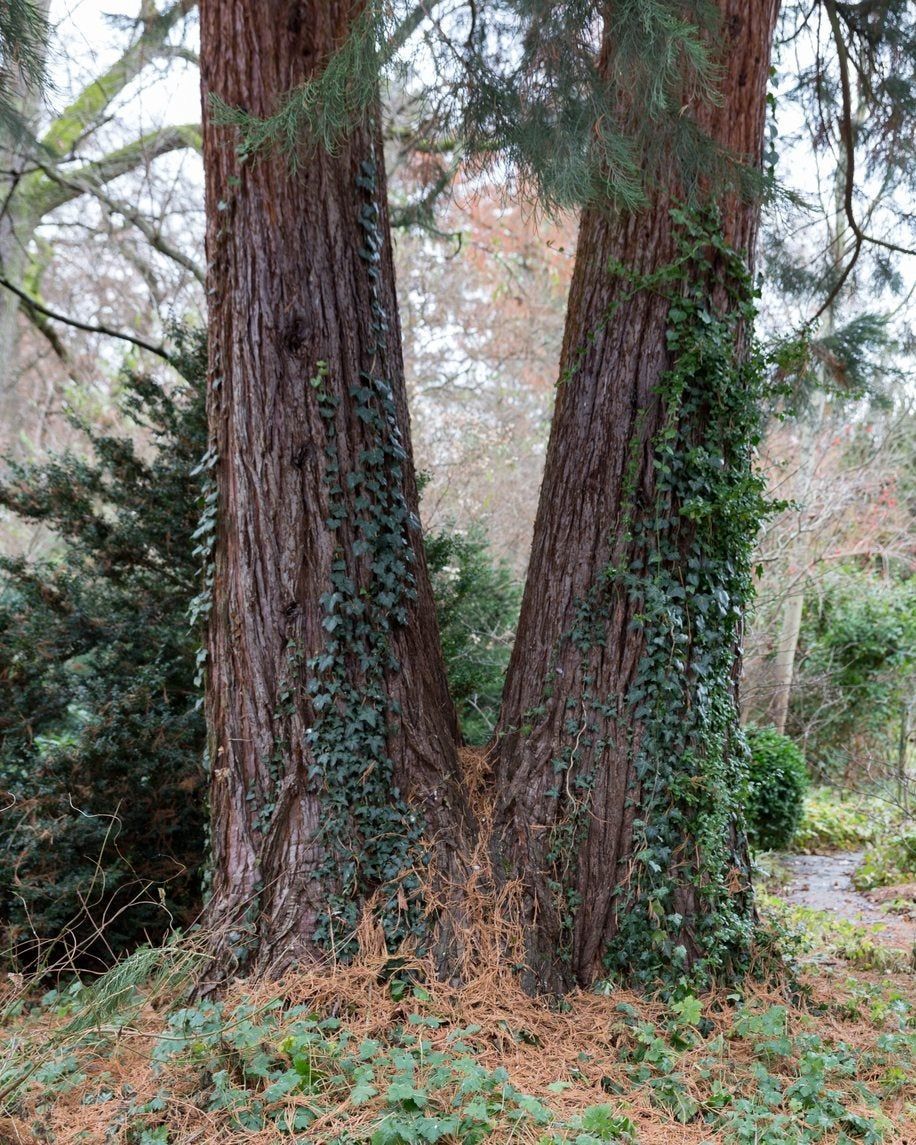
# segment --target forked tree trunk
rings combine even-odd
[[[470,817],[456,781],[457,724],[446,683],[430,587],[419,533],[378,120],[369,113],[335,155],[317,146],[295,167],[282,153],[240,160],[235,132],[214,122],[210,96],[261,118],[277,111],[283,96],[314,73],[350,32],[357,10],[342,0],[202,0],[201,24],[211,365],[208,398],[218,500],[207,677],[214,881],[209,913],[223,973],[244,966],[275,967],[351,948],[354,925],[372,895],[391,942],[421,926],[415,867],[432,861],[444,901],[455,903],[466,875],[460,856]],[[447,904],[434,927],[444,960],[452,938]]]
[[[647,208],[626,218],[589,208],[582,218],[553,420],[526,587],[494,748],[497,811],[494,839],[496,870],[522,883],[530,987],[556,989],[593,981],[609,970],[648,979],[666,959],[674,972],[703,960],[724,966],[746,950],[752,912],[746,846],[734,811],[735,791],[726,791],[719,822],[713,790],[705,810],[693,811],[681,792],[663,812],[656,785],[678,769],[658,732],[647,755],[644,713],[667,708],[674,719],[697,698],[689,633],[672,635],[669,678],[663,685],[643,679],[646,648],[640,625],[652,588],[624,590],[614,568],[629,573],[647,564],[646,525],[666,508],[656,505],[655,443],[670,414],[658,390],[673,361],[667,345],[670,301],[662,292],[640,288],[610,268],[621,263],[637,278],[655,273],[676,258],[677,236],[670,212],[679,195],[672,187],[656,194]],[[718,143],[759,166],[762,154],[770,51],[778,0],[718,0],[721,17],[722,104],[697,110],[697,119]],[[724,237],[734,250],[752,260],[760,204],[729,196],[720,202]],[[719,780],[734,785],[741,773],[732,695],[728,712],[711,717],[725,757]],[[678,554],[665,565],[677,580],[696,531],[687,523],[667,529]],[[702,769],[684,760],[679,785],[704,785]],[[686,430],[697,445],[705,445],[702,402]],[[734,933],[705,934],[717,912],[727,912]],[[644,937],[644,951],[619,942],[624,924]],[[652,864],[667,868],[669,890],[660,889]],[[689,609],[673,601],[680,622],[690,625]],[[721,311],[729,305],[721,291],[709,303]],[[699,836],[715,833],[711,855]]]

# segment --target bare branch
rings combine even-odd
[[[107,109],[131,81],[138,76],[151,60],[175,51],[166,41],[171,29],[196,6],[196,0],[176,0],[161,11],[150,10],[150,4],[144,0],[136,23],[143,29],[137,38],[105,73],[90,82],[53,123],[41,140],[43,147],[61,158],[71,153],[80,140],[93,133],[104,122]]]
[[[99,188],[142,165],[170,152],[187,148],[199,150],[201,143],[200,128],[196,125],[165,126],[119,148],[98,160],[87,162],[75,170],[63,172],[53,164],[39,164],[42,174],[31,176],[23,182],[20,193],[27,199],[29,212],[36,221],[51,211],[86,193],[96,193]]]
[[[840,77],[841,99],[841,112],[839,126],[841,145],[844,151],[845,173],[843,192],[843,206],[845,215],[854,240],[851,255],[841,273],[811,321],[816,321],[829,310],[842,290],[857,262],[865,244],[874,245],[897,253],[916,254],[915,250],[865,234],[855,216],[854,203],[855,173],[855,129],[852,106],[852,92],[849,49],[842,31],[838,7],[834,0],[823,0],[823,5],[829,22],[837,53]]]
[[[0,275],[0,285],[14,294],[33,311],[47,318],[87,332],[100,334],[128,342],[156,355],[166,361],[171,363],[171,357],[163,345],[157,345],[140,338],[101,324],[86,323],[54,311],[45,306],[22,289],[4,277]]]

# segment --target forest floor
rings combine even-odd
[[[178,939],[169,950],[134,955],[103,980],[9,999],[0,1047],[0,1145],[360,1145],[594,1145],[618,1141],[636,1145],[916,1145],[916,978],[907,950],[890,946],[892,933],[852,921],[865,907],[847,886],[844,856],[811,856],[793,870],[787,901],[761,895],[763,920],[798,962],[744,987],[666,1001],[646,999],[621,988],[573,993],[561,1005],[523,995],[511,964],[500,958],[461,988],[435,982],[423,960],[407,960],[392,974],[390,958],[368,928],[355,964],[293,974],[279,982],[237,981],[222,1002],[180,1002],[199,956]]]
[[[862,861],[863,852],[843,852],[830,854],[794,854],[782,856],[780,862],[788,879],[778,894],[788,903],[815,911],[828,913],[843,921],[874,929],[875,938],[883,944],[908,951],[916,945],[916,886],[910,884],[864,892],[857,891],[852,882],[852,874]],[[891,910],[888,904],[906,900],[914,902],[912,911]]]
[[[0,1145],[537,1145],[714,1145],[916,1145],[916,884],[858,891],[851,878],[872,839],[856,838],[875,816],[819,794],[809,817],[824,841],[803,840],[810,853],[761,857],[759,905],[764,928],[759,975],[699,998],[682,988],[669,1000],[647,999],[617,986],[573,993],[560,1003],[524,995],[502,938],[482,926],[474,944],[491,951],[474,979],[459,987],[438,982],[422,958],[391,959],[370,917],[359,930],[360,955],[353,964],[293,973],[280,982],[236,981],[221,1002],[187,1000],[207,953],[180,936],[161,950],[138,951],[95,982],[64,981],[44,993],[16,974],[0,980]]]

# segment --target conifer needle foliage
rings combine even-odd
[[[48,30],[47,18],[33,0],[5,0],[0,6],[0,130],[13,138],[21,133],[24,127],[18,105],[18,94],[26,90],[39,88],[45,81],[45,53]]]
[[[201,337],[181,336],[175,362],[186,382],[166,384],[136,371],[124,377],[124,408],[157,446],[149,457],[127,436],[107,436],[83,424],[93,456],[63,455],[43,464],[14,466],[0,489],[0,505],[53,531],[59,539],[50,556],[36,562],[7,558],[0,561],[0,884],[0,924],[3,946],[29,964],[64,953],[60,943],[93,961],[187,921],[196,910],[205,825],[202,766],[204,727],[193,683],[197,635],[189,630],[185,609],[196,588],[197,571],[191,538],[199,514],[193,470],[206,442],[202,390],[205,356]]]
[[[286,94],[273,114],[263,119],[216,101],[217,119],[239,128],[243,157],[277,145],[298,163],[315,147],[338,150],[352,125],[376,106],[380,79],[390,79],[407,98],[420,147],[460,151],[466,168],[493,171],[547,211],[604,202],[637,209],[652,183],[670,179],[676,167],[686,188],[715,173],[724,180],[747,181],[751,176],[734,157],[721,154],[684,109],[717,98],[715,52],[718,12],[708,0],[625,0],[610,7],[586,0],[547,4],[540,0],[513,0],[497,4],[418,7],[370,2],[344,42],[305,83]]]

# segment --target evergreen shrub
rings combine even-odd
[[[186,609],[199,580],[192,537],[199,515],[197,480],[191,473],[205,448],[206,431],[202,397],[206,355],[201,335],[179,334],[178,374],[166,383],[134,370],[123,377],[122,404],[150,445],[142,449],[131,437],[102,434],[81,423],[91,449],[87,458],[68,453],[42,463],[12,466],[0,487],[0,505],[53,534],[51,553],[37,560],[0,557],[0,940],[3,952],[27,966],[77,953],[82,964],[107,963],[113,954],[189,921],[197,911],[205,833],[204,725],[193,680],[199,636],[190,630]]]
[[[485,531],[478,525],[463,532],[451,527],[426,534],[425,547],[435,597],[450,690],[457,709],[463,736],[468,743],[480,745],[487,741],[495,725],[520,606],[520,589],[506,563],[494,557]]]
[[[746,810],[749,839],[756,850],[781,850],[789,846],[801,819],[804,799],[809,780],[802,752],[792,740],[771,727],[748,727],[746,731],[751,753]]]

